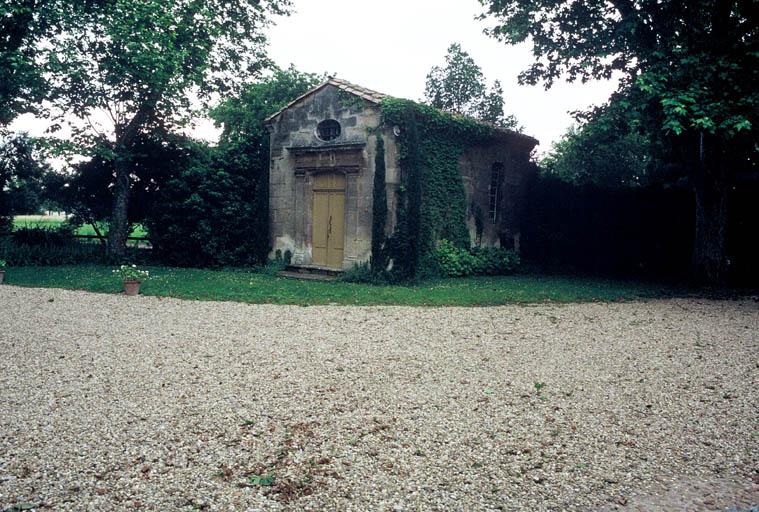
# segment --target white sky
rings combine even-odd
[[[443,65],[448,46],[454,42],[460,43],[482,69],[489,83],[498,78],[503,86],[507,113],[514,113],[525,132],[541,141],[537,153],[546,153],[573,122],[569,112],[602,103],[616,87],[616,83],[607,81],[569,84],[559,82],[546,92],[542,86],[519,86],[516,76],[533,61],[529,45],[508,46],[482,34],[488,23],[474,19],[483,9],[476,0],[293,0],[295,11],[291,16],[280,18],[269,32],[269,54],[280,67],[286,67],[292,63],[301,71],[326,72],[368,88],[399,97],[418,100],[423,97],[426,76],[433,65]],[[12,129],[27,131],[34,135],[42,135],[49,122],[26,115],[13,122]],[[207,140],[216,140],[219,132],[210,121],[200,121],[191,134]]]
[[[423,98],[426,75],[433,65],[443,65],[448,45],[458,41],[482,69],[488,81],[499,79],[503,86],[507,113],[515,114],[524,131],[540,140],[539,153],[549,151],[552,142],[558,140],[573,121],[569,112],[604,102],[616,88],[616,83],[607,81],[582,84],[557,83],[548,92],[541,86],[519,86],[516,76],[532,62],[531,48],[528,44],[510,47],[482,34],[488,23],[474,18],[484,10],[476,0],[294,0],[295,14],[281,20],[270,32],[270,55],[282,68],[292,63],[301,71],[327,72],[362,86],[395,96],[416,100]]]

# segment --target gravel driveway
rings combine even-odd
[[[201,302],[0,286],[0,510],[33,505],[42,510],[358,510],[662,510],[738,510],[759,504],[759,303],[751,301],[661,300],[643,302],[516,306],[490,308],[308,307]]]

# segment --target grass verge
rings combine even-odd
[[[164,296],[195,300],[222,300],[255,303],[310,305],[329,304],[358,305],[465,306],[483,306],[550,301],[563,302],[610,301],[650,298],[685,294],[685,290],[655,284],[590,278],[534,275],[523,275],[432,280],[412,286],[377,286],[339,282],[321,282],[287,279],[265,273],[237,270],[209,270],[156,267],[146,267],[152,278],[142,285],[141,293],[145,295]],[[111,274],[112,267],[96,265],[8,268],[6,283],[10,285],[75,289],[107,293],[121,293],[121,284]]]

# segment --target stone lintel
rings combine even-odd
[[[364,151],[365,143],[339,146],[322,147],[318,149],[310,148],[289,148],[294,157],[294,171],[297,176],[301,176],[308,172],[333,171],[340,171],[349,174],[357,173],[366,166]]]
[[[362,151],[366,145],[366,141],[357,141],[355,142],[329,143],[298,146],[291,146],[287,148],[293,154],[298,155],[308,153],[335,152],[343,152]]]

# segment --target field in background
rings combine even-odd
[[[24,215],[14,217],[14,229],[39,227],[44,228],[55,229],[61,226],[65,222],[66,218],[63,214],[52,214],[50,215]],[[80,227],[74,232],[78,235],[97,235],[91,225],[87,224]],[[130,236],[139,237],[143,237],[147,235],[142,225],[137,225],[135,229]]]
[[[278,277],[270,273],[238,270],[209,270],[160,267],[148,267],[151,278],[142,285],[142,293],[146,295],[178,297],[184,299],[306,305],[331,304],[353,305],[490,306],[512,303],[609,301],[648,298],[686,294],[688,290],[655,284],[588,278],[530,275],[523,275],[432,280],[413,286],[377,286],[339,282],[322,282],[304,281]],[[7,284],[20,286],[77,289],[107,293],[120,293],[122,285],[111,273],[112,267],[93,265],[9,268],[5,278]]]

